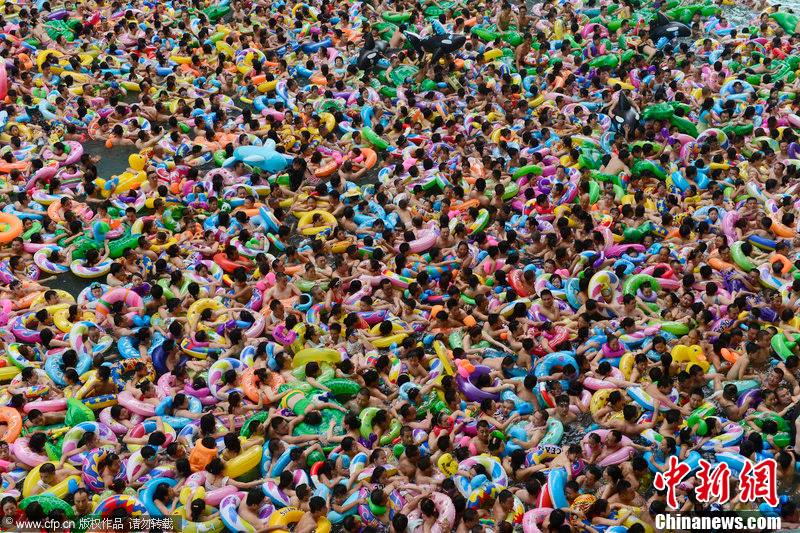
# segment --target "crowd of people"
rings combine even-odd
[[[799,528],[796,469],[800,365],[798,171],[800,163],[798,16],[763,3],[746,25],[733,25],[716,3],[581,0],[530,5],[473,1],[188,1],[41,1],[2,4],[0,49],[0,391],[0,514],[13,520],[122,519],[171,517],[174,530],[204,532],[330,531],[393,532],[653,532],[656,516],[669,510],[668,491],[652,484],[676,456],[691,468],[677,488],[677,508],[686,513],[758,510]],[[737,495],[736,474],[770,457],[776,461],[778,502],[750,501]],[[733,470],[731,500],[707,502],[698,497],[700,458]],[[127,158],[127,169],[113,176],[97,170]]]

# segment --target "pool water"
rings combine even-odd
[[[724,16],[733,24],[737,26],[745,25],[758,15],[762,10],[748,6],[743,3],[737,1],[732,5],[722,5]],[[780,2],[771,2],[767,4],[770,6],[780,6],[780,10],[786,12],[800,12],[800,0],[788,0]]]
[[[96,164],[99,177],[106,179],[114,175],[124,172],[128,167],[128,156],[139,151],[133,146],[116,146],[112,150],[106,149],[103,141],[88,140],[83,142],[84,152],[101,158]],[[81,290],[96,280],[80,278],[69,272],[58,276],[51,280],[43,282],[47,287],[64,290],[77,297]]]
[[[117,146],[110,150],[106,149],[103,141],[91,140],[82,142],[85,152],[91,155],[100,157],[100,161],[96,164],[98,171],[98,176],[105,179],[123,172],[128,168],[128,158],[131,154],[139,152],[135,146]]]
[[[564,447],[573,444],[579,444],[587,432],[586,429],[593,425],[594,421],[589,413],[583,413],[578,415],[578,420],[574,423],[565,425],[563,435],[560,446]]]

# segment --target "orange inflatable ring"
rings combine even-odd
[[[253,269],[253,265],[240,259],[240,262],[233,261],[227,258],[227,256],[223,253],[218,253],[213,256],[214,262],[218,264],[226,273],[231,273],[239,267],[243,267],[247,272]]]
[[[727,348],[722,348],[720,352],[723,358],[730,363],[733,364],[737,361],[739,357],[737,353]]]
[[[259,391],[257,385],[258,379],[253,368],[249,368],[242,373],[241,383],[242,389],[246,397],[253,402],[258,403],[259,399]],[[279,373],[270,371],[270,381],[266,384],[277,393],[278,388],[284,383],[284,379]]]
[[[8,443],[13,443],[21,433],[22,425],[22,419],[20,414],[16,409],[9,407],[0,407],[0,421],[8,427],[0,439]]]
[[[33,67],[33,63],[29,55],[25,53],[19,53],[18,57],[22,63],[26,71],[27,70],[31,70]]]
[[[63,216],[61,210],[61,201],[55,201],[48,206],[47,213],[51,220],[55,222],[59,222],[63,220]],[[88,207],[84,204],[73,201],[73,212],[86,218],[87,220],[91,218],[92,213],[88,209]],[[86,216],[87,212],[89,216]]]
[[[314,175],[318,177],[326,177],[332,175],[339,168],[339,164],[334,159],[332,161],[322,166],[315,171],[314,170]]]
[[[341,30],[345,41],[349,41],[351,43],[356,44],[361,40],[363,36],[360,29],[352,29],[354,28],[342,28]]]
[[[217,133],[215,138],[219,143],[223,147],[230,143],[236,142],[236,135],[232,133],[226,132]]]
[[[279,300],[283,305],[287,313],[292,313],[293,309],[299,298],[294,296],[288,298],[280,299]],[[262,307],[261,312],[265,317],[269,317],[271,315],[271,311],[270,306],[265,303]]]
[[[111,229],[115,229],[121,225],[121,220],[119,219],[112,219],[107,217],[102,219],[102,221],[107,223]]]
[[[255,207],[251,208],[237,208],[232,212],[235,213],[240,212],[244,212],[247,216],[251,218],[257,216],[259,213],[259,209],[265,205],[259,202],[255,202]]]
[[[793,267],[793,265],[790,260],[783,255],[779,254],[773,254],[769,261],[771,265],[777,262],[780,262],[782,266],[781,273],[785,274],[789,272]]]
[[[731,264],[726,262],[717,257],[713,257],[708,260],[708,265],[712,267],[714,270],[722,271],[736,268]]]
[[[0,161],[0,172],[5,173],[9,173],[15,170],[19,170],[23,172],[27,171],[31,165],[31,161],[23,161],[8,163],[4,161]]]
[[[455,211],[464,212],[473,207],[477,207],[481,204],[478,199],[470,199],[458,204],[451,207],[451,210]]]
[[[0,212],[0,224],[8,227],[0,232],[0,244],[6,244],[10,242],[21,234],[23,229],[23,224],[21,219],[14,215],[9,213]]]
[[[792,238],[798,234],[791,228],[772,218],[772,221],[770,229],[776,235],[780,237],[788,238]]]
[[[294,275],[301,272],[305,269],[305,264],[300,264],[298,265],[286,265],[284,268],[285,273],[293,276]]]
[[[180,71],[193,74],[194,76],[198,77],[200,76],[200,72],[189,64],[181,64],[178,68]]]
[[[205,138],[197,137],[192,143],[199,146],[207,151],[212,151],[210,152],[216,151],[222,148],[219,142],[209,140]]]
[[[377,161],[377,153],[373,149],[369,148],[362,148],[362,153],[365,158],[363,164],[367,169],[371,169],[375,165]]]
[[[359,166],[367,169],[371,169],[377,161],[377,155],[375,151],[369,148],[361,148],[361,155],[357,157],[353,158],[351,153],[349,156],[353,163]]]

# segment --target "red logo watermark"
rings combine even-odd
[[[712,471],[710,462],[701,459],[699,462],[700,469],[696,475],[701,484],[695,489],[697,500],[701,502],[710,502],[715,500],[721,503],[724,503],[730,500],[730,485],[731,471],[728,465],[724,463],[718,464]]]
[[[739,486],[738,499],[743,502],[751,502],[762,499],[772,506],[778,506],[777,485],[777,462],[769,457],[755,464],[749,461],[744,461],[744,465],[739,475]],[[720,463],[713,467],[708,461],[700,460],[696,477],[699,483],[694,489],[698,501],[726,503],[731,499],[730,483],[732,472],[728,464]],[[677,456],[669,456],[666,471],[657,473],[654,482],[654,487],[659,490],[667,490],[667,506],[674,510],[678,510],[677,488],[690,473],[692,469],[687,463],[679,462]]]

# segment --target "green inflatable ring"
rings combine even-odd
[[[393,454],[396,458],[400,458],[404,452],[405,448],[403,444],[399,443],[393,447]]]
[[[411,12],[385,12],[381,14],[383,20],[396,24],[407,22],[411,17]]]
[[[363,409],[359,415],[360,425],[360,433],[363,438],[368,438],[372,433],[372,421],[377,413],[380,409],[376,407],[368,407]]]
[[[450,333],[448,337],[448,343],[451,349],[463,348],[463,336],[464,332],[459,329]],[[464,296],[462,293],[462,298]]]
[[[512,178],[518,178],[529,175],[539,176],[542,172],[541,166],[533,164],[531,164],[516,169],[512,174]]]
[[[591,205],[595,204],[599,201],[601,190],[599,185],[596,181],[590,180],[588,184],[589,196],[589,200]]]
[[[325,454],[318,450],[314,450],[307,458],[307,466],[311,467],[316,463],[325,461]]]
[[[661,288],[656,278],[646,274],[639,273],[629,277],[624,283],[623,288],[623,294],[628,295],[633,295],[635,296],[639,288],[645,283],[649,284],[652,289],[657,292]]]
[[[665,321],[663,322],[651,322],[651,324],[658,324],[661,326],[661,330],[679,336],[685,335],[689,332],[690,328],[688,325],[679,322],[671,321]]]
[[[109,242],[109,254],[112,259],[115,259],[121,257],[127,249],[134,249],[138,247],[138,241],[142,234],[128,234]]]
[[[407,79],[412,79],[419,73],[419,68],[413,65],[401,65],[392,70],[386,82],[397,87],[404,85]]]
[[[514,30],[509,30],[501,34],[501,39],[512,46],[516,47],[520,45],[523,41],[523,37],[518,31]]]
[[[602,166],[602,155],[597,151],[584,149],[578,159],[578,168],[587,168],[591,170],[599,170]]]
[[[435,5],[430,5],[425,9],[424,14],[426,18],[437,18],[441,15],[454,8],[456,3],[451,0],[445,0]]]
[[[297,436],[304,435],[319,435],[324,433],[328,428],[331,420],[335,421],[335,428],[338,428],[340,434],[341,433],[342,427],[342,422],[344,417],[344,413],[336,409],[326,408],[321,411],[322,420],[320,424],[316,426],[313,426],[305,422],[300,423],[294,428],[293,435]]]
[[[631,169],[631,174],[638,177],[639,176],[646,172],[650,172],[657,178],[662,181],[666,179],[666,171],[654,161],[644,159],[635,162]]]
[[[240,431],[240,436],[247,438],[251,437],[250,424],[252,421],[256,420],[262,423],[266,420],[269,415],[268,411],[262,411],[254,414],[248,418],[243,425]]]
[[[657,104],[651,105],[642,110],[641,119],[646,120],[668,120],[674,113],[674,108],[667,103]]]
[[[729,125],[722,128],[722,131],[729,135],[734,134],[739,136],[743,136],[752,134],[754,128],[753,124],[746,124],[744,125]]]
[[[401,422],[397,419],[393,419],[390,425],[389,432],[381,436],[379,443],[380,446],[385,446],[391,443],[399,436],[402,426]]]
[[[19,504],[19,508],[24,511],[31,503],[35,502],[40,504],[43,510],[46,515],[55,510],[61,511],[70,519],[74,519],[75,515],[72,506],[60,498],[47,494],[41,494],[39,495],[34,495],[23,499]]]
[[[214,23],[216,22],[230,12],[231,8],[230,5],[224,4],[226,5],[219,5],[211,6],[203,10],[203,13],[208,17],[210,22]]]
[[[776,353],[785,361],[790,356],[794,355],[792,350],[800,340],[800,335],[794,337],[794,340],[790,341],[784,333],[777,333],[771,337],[771,346]]]
[[[519,192],[519,185],[513,182],[506,187],[502,196],[502,200],[508,200],[516,196]],[[494,198],[494,188],[487,188],[485,191],[485,196],[488,198]]]
[[[709,404],[704,404],[699,407],[693,411],[690,415],[687,420],[687,425],[690,427],[694,426],[698,421],[702,421],[704,418],[715,415],[716,409],[713,405]]]
[[[21,235],[24,241],[30,240],[31,236],[36,233],[40,232],[42,229],[42,223],[38,220],[34,220],[30,228]]]
[[[73,398],[66,399],[67,407],[64,423],[65,426],[72,427],[80,423],[95,421],[95,416],[93,411],[80,400]]]
[[[731,256],[735,264],[745,272],[749,272],[756,268],[756,266],[749,257],[745,255],[742,249],[743,242],[737,241],[731,245],[730,249],[731,251]]]
[[[639,226],[635,227],[627,227],[623,229],[623,237],[626,242],[638,242],[642,240],[652,229],[652,225],[650,221],[648,221],[643,224]]]
[[[164,213],[161,217],[161,221],[167,229],[174,233],[178,228],[178,223],[183,215],[183,206],[173,206],[165,209]]]
[[[343,396],[348,397],[355,396],[361,388],[361,386],[358,382],[344,378],[331,378],[320,382],[321,384],[330,389],[334,396]]]
[[[616,67],[619,63],[619,59],[616,55],[612,54],[607,54],[599,56],[592,58],[589,62],[589,66],[593,68],[612,68]]]
[[[777,24],[785,31],[790,34],[793,34],[797,25],[799,19],[797,15],[792,13],[782,12],[777,12],[769,15],[769,17],[776,21]]]
[[[367,142],[368,142],[374,147],[379,150],[385,150],[389,147],[389,143],[385,140],[380,137],[372,128],[368,127],[363,127],[361,130],[361,134]]]
[[[491,28],[495,28],[494,24],[489,26],[474,26],[471,31],[471,34],[475,35],[483,41],[488,42],[494,41],[498,36],[498,32],[488,29]]]
[[[696,138],[699,133],[695,124],[686,118],[674,115],[669,118],[670,124],[678,128],[680,132]],[[752,132],[752,124],[750,127]]]

